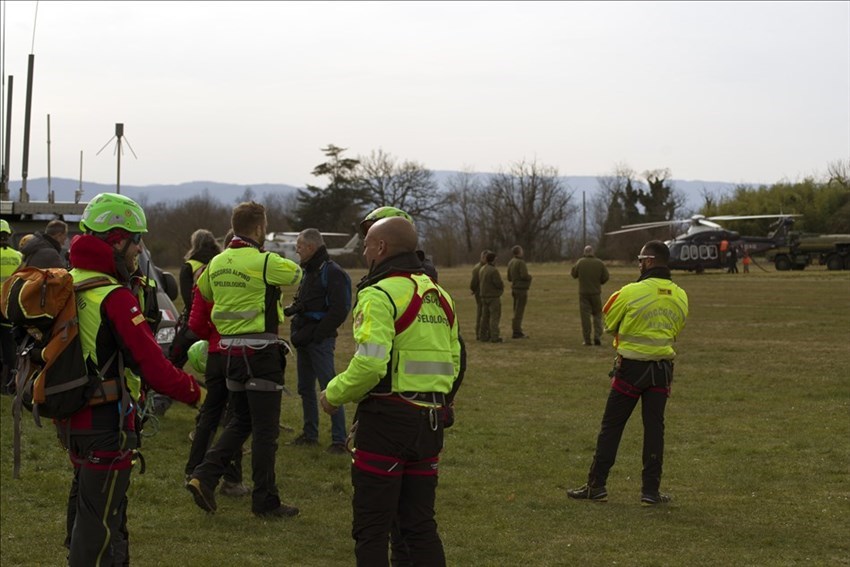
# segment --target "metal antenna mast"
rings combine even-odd
[[[79,203],[83,193],[83,187],[82,183],[83,173],[83,152],[81,149],[80,154],[80,171],[79,186],[74,195],[74,202]]]
[[[54,194],[52,190],[51,161],[51,148],[50,125],[50,114],[47,114],[47,184],[48,202],[55,203]]]
[[[122,140],[124,140],[124,123],[115,123],[115,135],[95,154],[98,155],[114,140],[116,140],[116,144],[114,154],[117,155],[117,172],[116,193],[120,194],[121,159],[123,152]],[[127,141],[127,145],[135,158],[138,159],[128,140]]]

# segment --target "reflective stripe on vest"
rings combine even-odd
[[[198,287],[205,299],[214,301],[211,317],[212,321],[222,336],[241,335],[268,331],[267,325],[275,325],[283,321],[279,302],[267,304],[267,295],[270,289],[278,293],[277,286],[297,284],[301,277],[301,271],[297,264],[273,254],[259,252],[256,248],[229,248],[214,257],[202,272],[198,280]]]
[[[372,392],[378,393],[395,392],[428,392],[449,393],[456,375],[452,351],[452,336],[455,323],[455,314],[443,290],[426,275],[401,273],[391,275],[376,286],[387,294],[394,305],[404,305],[404,300],[409,297],[404,312],[394,322],[395,331],[388,371],[389,381],[386,376]],[[379,345],[358,345],[358,351],[363,347],[364,355],[385,356]],[[412,291],[407,280],[413,283]]]
[[[609,298],[603,310],[606,330],[616,333],[615,344],[618,354],[631,360],[652,360],[673,359],[675,355],[674,346],[676,337],[684,325],[688,312],[688,301],[687,294],[670,280],[661,278],[649,278],[625,286]]]

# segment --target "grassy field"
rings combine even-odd
[[[603,347],[582,347],[575,280],[569,279],[567,264],[529,265],[534,277],[524,327],[532,339],[493,345],[469,340],[469,369],[457,402],[457,424],[447,432],[441,465],[437,518],[450,566],[643,565],[850,565],[850,273],[811,268],[803,272],[754,271],[745,275],[675,273],[674,278],[690,295],[691,316],[680,338],[673,394],[668,404],[664,489],[675,498],[671,506],[647,509],[639,506],[641,425],[638,413],[630,421],[608,483],[608,504],[568,501],[564,489],[584,483],[608,389],[613,352],[607,339]],[[133,476],[130,492],[131,555],[134,565],[259,565],[322,566],[354,564],[348,459],[322,451],[330,441],[328,416],[322,416],[321,448],[299,448],[286,445],[300,429],[300,399],[285,396],[282,422],[296,430],[281,435],[277,468],[283,500],[301,508],[300,518],[267,522],[251,516],[248,501],[219,498],[219,511],[210,517],[196,508],[181,482],[195,410],[175,405],[143,445],[148,471]],[[0,565],[63,565],[64,511],[71,470],[49,426],[39,431],[25,414],[23,478],[12,480],[10,399],[3,396],[0,411]],[[471,267],[441,270],[441,281],[455,297],[464,334],[472,338],[474,304],[467,289]],[[344,368],[353,351],[349,319],[337,344],[337,370]],[[637,277],[637,266],[615,267],[604,296]],[[510,336],[510,297],[503,298],[502,336]],[[294,362],[290,361],[286,383],[295,392]],[[363,272],[351,271],[356,282]]]

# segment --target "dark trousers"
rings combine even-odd
[[[522,324],[525,309],[527,302],[528,294],[528,290],[512,290],[513,306],[512,332],[515,337],[523,335]]]
[[[594,341],[600,340],[603,332],[602,306],[600,294],[579,294],[580,314],[583,338],[585,343],[591,343],[591,334]]]
[[[297,348],[298,393],[302,400],[303,422],[303,435],[309,439],[318,440],[319,434],[319,415],[316,385],[317,380],[320,390],[324,390],[335,375],[334,360],[335,338],[331,337]],[[345,444],[347,434],[344,407],[339,407],[338,411],[331,418],[331,433],[332,443],[339,444]]]
[[[228,421],[234,413],[228,408],[229,392],[226,385],[225,367],[226,359],[220,352],[208,353],[207,368],[205,374],[205,381],[207,389],[207,395],[196,417],[195,432],[185,469],[185,475],[191,475],[196,467],[202,462],[207,451],[213,443],[217,429],[223,418]],[[241,447],[233,455],[223,475],[224,480],[228,482],[242,483],[242,452]]]
[[[482,298],[481,340],[488,341],[493,341],[500,338],[500,331],[499,327],[501,315],[501,297],[490,297],[488,298]]]
[[[378,400],[371,398],[359,404],[356,418],[355,461],[352,467],[352,482],[354,487],[352,536],[355,540],[355,555],[359,566],[379,567],[389,565],[388,544],[391,528],[399,540],[393,544],[404,552],[410,565],[445,566],[445,557],[435,518],[435,506],[438,456],[443,444],[443,424],[437,412],[390,400]],[[392,525],[395,519],[397,528]]]
[[[127,521],[127,499],[126,494],[131,474],[130,457],[126,452],[136,448],[137,440],[135,433],[114,431],[83,435],[71,435],[69,451],[75,466],[74,475],[69,493],[66,522],[67,534],[65,544],[69,549],[68,564],[72,567],[130,565]]]
[[[605,486],[609,472],[615,462],[619,444],[626,424],[639,400],[641,404],[643,427],[643,455],[642,488],[644,492],[657,492],[661,482],[664,446],[664,413],[672,379],[672,364],[668,361],[635,361],[622,359],[614,377],[607,401],[597,442],[595,454],[588,476],[588,485],[593,486]]]
[[[476,340],[482,340],[482,316],[483,312],[482,301],[480,294],[476,293],[474,295],[476,303],[476,324],[475,328]]]
[[[226,471],[236,451],[240,451],[248,437],[252,435],[252,513],[261,514],[277,509],[281,504],[276,483],[275,469],[282,390],[255,390],[251,384],[264,385],[275,384],[282,385],[285,361],[277,346],[264,348],[248,358],[249,363],[240,356],[223,354],[228,380],[236,382],[247,389],[235,391],[231,388],[230,399],[233,416],[227,423],[219,439],[207,452],[202,463],[195,468],[193,476],[210,489],[214,489]]]

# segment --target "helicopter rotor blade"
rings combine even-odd
[[[614,235],[631,232],[650,229],[670,226],[683,223],[685,221],[678,220],[676,221],[661,221],[645,223],[641,223],[629,225],[625,225],[618,230],[605,233],[607,235]]]
[[[764,215],[725,215],[706,217],[707,219],[712,220],[728,221],[733,220],[746,220],[753,219],[776,218],[798,217],[803,215],[797,214],[766,214]]]
[[[714,229],[721,229],[722,231],[722,226],[707,219],[698,219],[697,224]]]

